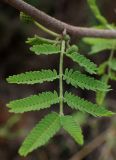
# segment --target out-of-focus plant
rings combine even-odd
[[[89,54],[91,55],[102,54],[102,51],[109,50],[110,52],[108,59],[99,65],[98,71],[98,75],[101,76],[101,80],[105,83],[108,84],[110,79],[111,80],[116,81],[116,59],[114,55],[114,53],[116,49],[116,40],[114,39],[95,38],[94,38],[83,38],[83,41],[87,44],[91,46],[91,50]],[[107,28],[111,30],[116,29],[116,26],[113,24],[109,24],[109,23],[106,18],[102,15],[96,3],[96,0],[88,0],[88,3],[92,12],[96,19],[99,23],[96,27],[95,25],[94,28],[102,28],[106,29]],[[107,92],[107,91],[104,92],[98,91],[96,95],[96,102],[98,105],[102,105],[104,102]]]
[[[5,124],[6,125],[1,125],[0,128],[0,137],[3,138],[11,139],[17,137],[20,133],[20,131],[19,130],[14,132],[12,132],[12,128],[18,123],[21,117],[20,115],[14,115],[10,117]]]

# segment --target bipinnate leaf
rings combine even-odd
[[[84,99],[74,95],[74,94],[66,92],[65,91],[64,99],[64,103],[65,101],[68,105],[70,107],[74,109],[77,109],[83,112],[86,112],[94,116],[102,117],[103,116],[112,116],[114,113],[110,111],[109,111],[105,108],[101,106],[96,105],[98,104],[93,104],[93,103],[88,101]]]
[[[8,77],[7,80],[9,83],[24,84],[31,84],[42,83],[46,81],[52,81],[60,77],[59,76],[58,74],[57,76],[57,71],[54,69],[53,71],[49,69],[47,70],[43,70],[43,69],[40,71],[32,71],[19,74],[11,76]]]
[[[22,99],[11,101],[8,105],[7,103],[8,108],[9,106],[10,112],[18,113],[22,113],[25,112],[38,110],[48,108],[52,105],[58,103],[59,103],[59,99],[58,95],[56,91],[53,92],[55,93],[53,93],[49,91],[50,92],[43,92],[37,95],[33,95]]]
[[[109,86],[101,81],[99,80],[94,79],[94,78],[81,73],[82,72],[77,71],[73,71],[73,69],[67,69],[66,68],[65,73],[63,77],[64,81],[65,79],[67,84],[71,84],[73,86],[77,88],[77,87],[81,87],[79,88],[84,89],[96,91],[108,91],[110,86]]]
[[[98,38],[83,38],[83,41],[87,44],[91,46],[91,49],[90,54],[95,54],[105,50],[111,50],[112,48],[116,49],[116,45],[114,48],[114,44],[116,44],[116,40],[112,39],[108,39]]]
[[[79,54],[76,50],[76,46],[75,48],[75,52],[74,49],[74,45],[70,47],[66,52],[66,56],[67,56],[72,59],[72,60],[80,65],[80,66],[85,68],[85,70],[91,74],[95,74],[97,71],[97,65],[91,61],[83,55]]]
[[[45,54],[43,55],[55,54],[60,53],[61,49],[60,50],[60,46],[58,46],[50,44],[42,44],[38,45],[33,45],[30,49],[31,51],[38,55]]]
[[[102,15],[96,3],[96,0],[87,0],[88,3],[91,9],[91,10],[96,18],[102,25],[107,26],[108,24],[108,23],[107,19],[103,16]]]
[[[30,38],[27,39],[26,43],[30,45],[34,45],[47,44],[53,44],[58,43],[54,40],[52,40],[45,38],[35,35],[34,37]]]
[[[52,137],[53,137],[60,128],[61,127],[60,122],[60,118],[58,114],[56,113],[53,113],[49,114],[42,119],[32,130],[24,141],[20,149],[19,148],[19,153],[21,156],[25,156],[29,153],[36,149],[37,148],[42,146],[47,143],[50,139]]]
[[[80,125],[75,122],[72,116],[67,116],[69,115],[65,116],[61,116],[60,120],[61,118],[61,124],[66,131],[70,134],[73,139],[74,137],[74,139],[78,144],[82,145],[84,143],[82,131]]]

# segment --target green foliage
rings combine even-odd
[[[57,131],[62,127],[71,135],[78,144],[83,145],[83,135],[79,124],[81,118],[81,124],[87,117],[87,113],[91,114],[91,115],[100,117],[103,116],[110,116],[114,114],[113,112],[109,111],[102,105],[106,94],[110,89],[108,82],[109,78],[116,80],[116,61],[113,57],[113,51],[108,61],[105,62],[97,68],[97,65],[95,64],[83,55],[78,52],[78,48],[75,44],[70,47],[70,37],[67,35],[60,35],[54,32],[49,30],[40,24],[38,24],[29,16],[23,13],[20,13],[21,20],[27,23],[31,23],[32,22],[40,28],[54,36],[59,36],[54,40],[47,39],[36,35],[34,37],[26,39],[28,40],[25,42],[31,46],[30,50],[38,55],[48,55],[60,53],[59,72],[58,74],[56,70],[49,70],[32,71],[23,73],[16,75],[10,76],[6,79],[9,83],[24,84],[31,84],[42,83],[46,81],[52,81],[59,78],[59,96],[56,91],[52,92],[50,91],[41,93],[37,95],[33,95],[26,98],[21,99],[12,101],[7,104],[10,112],[21,113],[29,111],[33,111],[52,107],[51,105],[59,103],[60,110],[59,114],[55,113],[51,113],[46,116],[39,122],[29,134],[23,143],[19,151],[19,155],[25,156],[37,148],[42,146],[48,142],[50,138],[54,136]],[[63,96],[63,80],[65,80],[67,84],[70,84],[75,87],[79,87],[83,89],[91,90],[96,92],[97,96],[96,100],[97,104],[95,104],[84,99],[67,92]],[[112,51],[116,49],[116,40],[112,39],[108,40],[99,38],[84,38],[83,41],[91,46],[91,54],[96,53],[108,49]],[[88,73],[93,74],[97,73],[103,76],[108,69],[107,79],[103,78],[102,80],[98,80],[88,75],[84,74],[79,71],[73,71],[73,69],[66,69],[64,74],[63,71],[63,55],[67,56],[75,62],[80,66],[84,68]],[[100,28],[112,28],[113,25],[109,25],[107,21],[101,14],[96,4],[96,0],[88,0],[88,3],[97,20],[102,24],[97,27]],[[67,103],[70,108],[75,109],[80,111],[73,116],[65,115],[63,113],[63,103]],[[37,2],[37,0],[28,0],[28,2],[35,5]],[[79,118],[79,112],[81,116]]]
[[[87,0],[88,3],[91,9],[91,10],[96,18],[101,24],[106,25],[108,24],[108,22],[106,18],[102,16],[102,15],[96,3],[96,0]]]
[[[33,23],[33,21],[32,17],[31,17],[26,14],[22,12],[20,12],[20,20],[25,23],[29,24]]]
[[[113,44],[116,43],[116,40],[112,39],[108,39],[96,38],[83,38],[83,41],[87,44],[91,46],[91,50],[90,54],[95,54],[105,50],[111,50],[113,48]],[[116,45],[115,48],[113,49],[116,49]]]
[[[114,57],[114,52],[116,49],[116,41],[115,39],[111,39],[95,38],[84,38],[83,41],[87,44],[91,46],[91,49],[90,54],[95,54],[101,52],[101,51],[110,50],[110,54],[108,60],[107,60],[100,64],[99,68],[98,69],[98,75],[101,75],[102,77],[102,81],[104,81],[107,85],[109,82],[109,80],[116,80],[116,72],[115,74],[116,68],[116,61]],[[114,24],[109,24],[105,17],[103,16],[102,15],[97,5],[96,0],[88,0],[88,3],[92,12],[95,17],[99,22],[100,23],[99,25],[94,27],[100,29],[98,28],[104,29],[104,28],[112,30],[116,28]],[[96,103],[99,105],[103,104],[106,96],[107,92],[103,91],[97,91],[96,96]]]
[[[73,137],[75,141],[81,145],[84,143],[83,140],[83,136],[82,131],[79,124],[77,124],[74,120],[72,116],[61,116],[61,124],[66,131]]]
[[[108,91],[110,86],[107,86],[106,84],[99,80],[94,79],[94,78],[81,73],[82,72],[77,71],[73,71],[73,69],[66,69],[65,72],[64,76],[64,80],[66,80],[67,84],[70,84],[77,88],[77,87],[81,87],[80,88],[89,90],[98,91],[98,90],[101,91]]]
[[[61,52],[59,51],[61,51],[59,46],[57,46],[49,44],[41,44],[39,45],[34,45],[29,49],[32,51],[36,54],[38,55],[45,54],[43,55],[56,54]]]
[[[115,71],[116,71],[116,58],[115,58],[113,59],[109,62],[109,64],[110,68]]]
[[[57,76],[57,71],[55,70],[51,71],[53,70],[42,70],[40,71],[33,71],[22,73],[17,75],[9,76],[7,79],[7,80],[9,83],[24,84],[31,84],[42,83],[46,81],[52,81],[60,77],[59,76],[58,74]]]
[[[98,75],[103,75],[105,72],[106,68],[108,64],[108,62],[107,61],[103,62],[103,63],[99,65],[98,71]]]
[[[79,111],[81,112],[78,111],[72,114],[74,121],[78,124],[82,125],[86,123],[88,118],[88,114],[84,112]]]
[[[88,59],[83,55],[79,54],[76,50],[76,47],[74,46],[73,46],[71,47],[67,50],[66,55],[67,56],[73,60],[75,62],[76,62],[81,66],[85,68],[85,70],[91,74],[96,73],[97,69],[97,68],[96,64],[95,64]],[[75,47],[75,51],[74,48],[74,47]]]
[[[30,38],[27,39],[26,43],[32,45],[37,45],[40,44],[38,45],[43,44],[54,44],[58,42],[56,40],[52,40],[45,38],[35,35],[34,37]]]
[[[31,152],[38,147],[42,146],[48,142],[51,137],[53,137],[60,128],[60,119],[58,114],[56,113],[53,113],[49,114],[37,124],[29,134],[25,140],[24,141],[19,151],[20,155],[25,156],[29,153]]]
[[[64,100],[71,108],[80,110],[80,111],[89,113],[90,114],[94,116],[100,116],[98,117],[105,116],[112,116],[114,113],[105,109],[105,108],[101,106],[97,106],[97,105],[90,102],[86,100],[84,100],[84,99],[74,95],[71,93],[65,92],[64,99]]]
[[[49,92],[43,92],[38,95],[33,95],[26,98],[21,99],[12,101],[8,104],[7,103],[8,108],[9,106],[10,112],[18,113],[22,113],[24,112],[38,110],[48,108],[52,105],[58,103],[59,103],[59,99],[58,95],[56,91],[53,92],[55,93]]]
[[[110,79],[114,81],[116,81],[116,72],[111,71],[110,74]]]

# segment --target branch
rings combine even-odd
[[[81,160],[86,157],[86,156],[92,152],[106,141],[107,135],[111,130],[112,128],[111,127],[109,128],[99,135],[84,147],[83,146],[82,150],[79,151],[79,152],[72,156],[73,157],[69,159],[72,160]]]
[[[116,30],[103,30],[90,28],[82,27],[78,27],[67,24],[50,16],[39,10],[27,3],[22,0],[2,0],[2,2],[4,2],[25,13],[32,17],[32,18],[46,27],[54,31],[56,31],[60,33],[62,33],[63,30],[66,29],[68,34],[73,36],[86,37],[93,37],[110,38],[116,38]]]

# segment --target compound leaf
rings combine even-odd
[[[77,63],[81,66],[85,68],[85,70],[91,74],[96,73],[97,69],[97,65],[95,64],[83,55],[80,54],[75,50],[74,52],[74,46],[71,47],[67,50],[66,55],[67,56],[73,60],[73,61]],[[76,46],[75,48],[76,50]]]
[[[71,135],[78,144],[82,145],[83,143],[83,136],[82,131],[80,125],[75,122],[72,116],[61,116],[61,124],[66,131]]]
[[[84,100],[84,99],[74,95],[74,94],[66,92],[65,91],[64,99],[64,103],[65,101],[68,105],[69,106],[74,109],[77,109],[83,112],[86,112],[94,116],[99,116],[97,117],[106,116],[112,116],[114,113],[110,111],[109,111],[103,107],[101,106],[96,105],[98,104],[94,104],[86,100]]]
[[[83,40],[86,44],[91,45],[91,49],[90,54],[95,54],[105,50],[111,50],[112,48],[116,49],[116,45],[115,46],[114,48],[114,44],[116,44],[116,41],[116,40],[112,39],[108,39],[98,38],[83,38]]]
[[[50,44],[42,44],[38,45],[34,45],[29,49],[32,51],[36,54],[39,55],[43,54],[46,55],[60,53],[61,49],[60,50],[60,46],[58,46]]]
[[[71,84],[73,86],[77,88],[77,87],[81,87],[80,88],[89,90],[98,91],[98,90],[101,91],[108,91],[110,86],[109,86],[101,81],[99,80],[94,79],[94,78],[81,73],[82,72],[77,71],[73,71],[73,69],[67,69],[66,68],[65,73],[63,77],[64,80],[66,80],[67,84]]]
[[[8,77],[7,80],[9,83],[24,84],[29,84],[42,83],[46,81],[52,81],[58,78],[59,76],[58,74],[57,76],[57,71],[55,70],[51,71],[53,70],[43,70],[39,71],[32,71],[19,74],[11,76]]]
[[[37,95],[33,95],[22,99],[12,101],[8,104],[7,105],[9,108],[11,113],[12,112],[17,113],[21,113],[25,112],[38,110],[48,108],[52,105],[58,103],[59,103],[59,99],[58,95],[56,91],[53,92],[55,93],[49,92],[43,92]]]
[[[48,142],[51,137],[53,137],[60,128],[60,119],[58,114],[56,113],[52,113],[50,114],[49,114],[42,119],[32,130],[24,141],[20,149],[19,150],[19,154],[22,156],[26,156],[26,155],[34,150],[39,147],[42,146]]]

